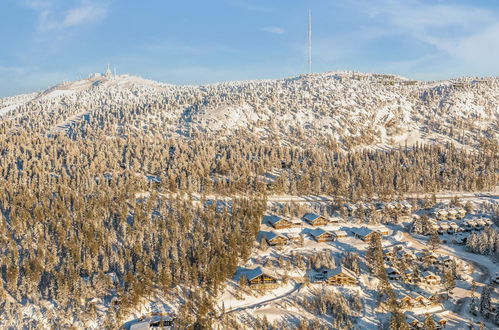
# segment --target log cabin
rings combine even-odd
[[[426,271],[421,274],[421,278],[424,282],[425,283],[429,285],[436,285],[440,284],[441,280],[440,276],[437,275],[430,271]]]
[[[329,271],[325,275],[325,283],[332,285],[340,286],[347,285],[357,285],[358,281],[357,276],[353,271],[342,266],[340,266],[335,269]]]
[[[265,235],[266,242],[267,240],[268,245],[273,246],[282,246],[287,245],[289,240],[288,239],[286,236],[273,232],[271,232]]]
[[[323,216],[313,213],[307,213],[303,216],[303,220],[313,226],[323,226],[328,224],[328,219],[327,219]]]
[[[261,267],[256,267],[256,268],[245,273],[243,276],[246,276],[247,281],[250,288],[255,289],[273,289],[278,287],[278,281],[277,277],[269,271],[265,270]]]
[[[396,269],[392,267],[388,267],[387,269],[386,267],[386,272],[389,280],[393,280],[396,281],[401,279],[401,275],[399,271]]]
[[[367,242],[368,241],[370,241],[373,235],[373,233],[377,232],[381,234],[382,235],[388,235],[389,233],[387,228],[381,227],[373,229],[371,229],[367,227],[361,227],[359,228],[352,228],[351,231],[355,237]]]
[[[276,229],[281,229],[290,228],[292,224],[291,221],[288,220],[279,216],[273,215],[271,216],[269,216],[267,221],[268,221],[269,224]]]
[[[334,230],[332,233],[335,235],[336,239],[340,238],[344,238],[348,237],[348,233],[346,231],[342,230]]]
[[[310,232],[311,236],[318,242],[329,242],[334,240],[335,238],[334,234],[328,231],[326,231],[320,228]]]

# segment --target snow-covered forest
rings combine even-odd
[[[210,328],[213,317],[213,299],[220,291],[226,279],[232,277],[238,264],[250,255],[270,195],[328,194],[352,202],[376,199],[389,200],[407,193],[434,193],[444,191],[491,191],[498,185],[499,173],[498,141],[499,79],[457,79],[452,81],[424,83],[393,76],[339,72],[304,76],[280,80],[226,83],[204,86],[173,86],[128,76],[96,77],[56,86],[44,92],[0,99],[0,307],[0,327],[15,326],[61,328],[115,327],[123,322],[141,299],[158,290],[184,300],[178,311],[182,324]],[[497,253],[497,232],[486,231],[468,242],[471,250]],[[304,302],[311,311],[325,305],[328,309],[343,308],[353,302],[327,296]],[[206,195],[227,196],[231,201],[222,204],[206,202]],[[350,325],[349,320],[339,320],[338,324]],[[485,240],[492,245],[483,248]]]

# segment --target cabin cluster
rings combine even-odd
[[[467,213],[465,209],[460,207],[458,208],[451,208],[443,209],[445,208],[436,209],[432,212],[432,216],[438,220],[440,221],[458,219],[463,219],[466,215]]]
[[[412,330],[423,330],[425,329],[425,325],[424,325],[426,317],[425,315],[415,315],[415,314],[411,312],[407,312],[406,314],[405,312],[406,319],[409,325]],[[447,320],[442,315],[436,314],[432,314],[434,315],[430,315],[430,316],[433,320],[436,329],[443,329],[447,323]]]
[[[426,250],[415,252],[406,247],[397,246],[384,249],[384,258],[386,266],[387,274],[389,280],[414,285],[422,285],[432,287],[439,286],[442,282],[442,276],[445,271],[454,269],[459,271],[462,276],[470,271],[468,264],[461,260],[450,256],[436,254]]]
[[[315,227],[324,226],[331,224],[335,224],[341,221],[341,217],[326,217],[318,214],[312,213],[307,213],[298,221],[294,221],[290,219],[283,217],[275,215],[266,216],[266,222],[271,225],[275,229],[284,229],[294,227],[301,227],[305,224]]]
[[[423,291],[421,292],[414,291],[408,292],[404,292],[400,290],[396,290],[396,297],[399,308],[405,311],[411,311],[418,308],[427,308],[439,304],[439,297],[438,295]]]
[[[493,225],[492,219],[484,218],[472,218],[459,221],[440,221],[430,220],[430,228],[428,228],[428,232],[425,234],[429,234],[433,231],[437,231],[440,236],[446,234],[453,235],[458,233],[467,232],[480,231],[484,229]]]
[[[388,235],[389,231],[385,226],[368,227],[341,227],[333,226],[340,223],[341,218],[337,217],[332,219],[313,213],[306,213],[300,220],[301,224],[297,224],[293,220],[275,215],[269,215],[264,218],[264,223],[270,226],[272,230],[268,231],[261,231],[259,237],[260,241],[264,239],[270,247],[280,247],[295,243],[303,242],[305,237],[318,243],[325,243],[334,241],[351,236],[361,240],[365,242],[369,242],[375,232],[384,235]]]
[[[138,330],[154,328],[169,329],[174,329],[175,314],[169,312],[165,313],[154,312],[141,316],[138,321],[130,325],[130,330]]]
[[[363,226],[365,227],[356,228],[352,228],[350,229],[354,237],[363,240],[361,241],[370,242],[375,233],[378,233],[384,236],[388,235],[389,233],[388,229],[386,227],[382,227],[370,228]]]

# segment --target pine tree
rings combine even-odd
[[[426,316],[424,322],[424,329],[427,330],[436,330],[437,328],[435,322],[433,318],[430,314],[426,314]]]
[[[441,242],[438,234],[436,231],[433,231],[431,234],[430,238],[428,243],[429,243],[431,250],[434,251],[439,247]]]

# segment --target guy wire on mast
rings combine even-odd
[[[308,23],[308,70],[310,74],[312,71],[312,20],[311,11],[309,8]]]

